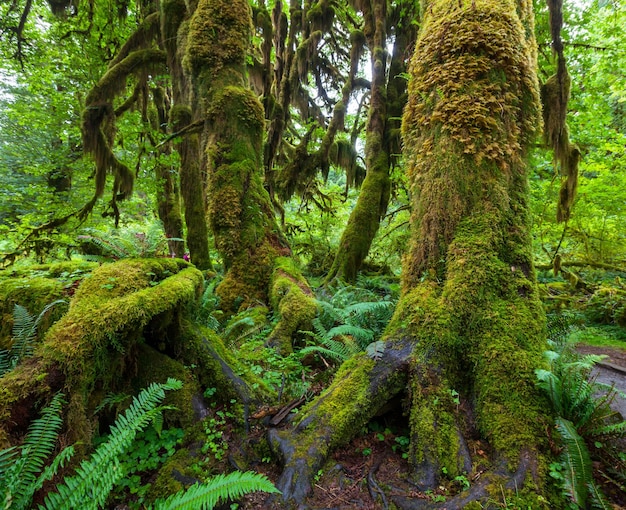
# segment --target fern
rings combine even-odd
[[[556,418],[556,425],[564,444],[564,448],[561,457],[561,462],[565,469],[565,489],[570,499],[580,507],[584,507],[587,501],[588,483],[593,480],[592,476],[591,461],[588,449],[583,439],[578,433],[572,422],[563,418]]]
[[[226,475],[221,474],[214,477],[201,484],[196,484],[171,496],[165,500],[157,501],[154,506],[155,510],[197,510],[201,509],[208,510],[213,509],[220,500],[236,499],[250,492],[259,491],[271,493],[280,493],[264,475],[251,472],[234,472]]]
[[[46,305],[37,317],[32,314],[24,307],[18,304],[14,304],[13,319],[13,326],[12,331],[13,343],[10,350],[0,350],[0,376],[14,368],[24,358],[32,356],[37,335],[37,329],[51,308],[61,303],[66,304],[66,300],[57,300]]]
[[[318,299],[318,315],[312,322],[315,332],[304,332],[315,340],[316,345],[306,347],[299,352],[303,355],[318,353],[336,362],[342,362],[357,353],[368,349],[382,334],[394,311],[396,300],[386,299],[381,300],[377,294],[365,288],[340,285],[334,296],[324,299],[322,295]],[[370,349],[368,355],[376,357],[381,356],[384,349],[376,342],[377,346]]]
[[[29,428],[23,444],[19,451],[19,457],[15,458],[18,452],[15,448],[0,451],[0,477],[2,484],[0,494],[4,502],[4,508],[18,510],[28,508],[35,492],[42,486],[44,481],[54,476],[57,470],[69,457],[74,450],[70,450],[44,470],[44,466],[55,447],[58,434],[63,424],[61,416],[63,401],[63,394],[56,394],[48,406],[42,410],[41,417],[33,421]]]
[[[120,465],[119,458],[131,445],[138,431],[143,429],[167,407],[156,407],[164,399],[166,390],[174,390],[182,388],[182,383],[174,379],[169,379],[165,384],[154,383],[140,392],[124,415],[119,416],[113,426],[108,440],[102,444],[98,448],[89,459],[81,462],[74,476],[66,477],[63,484],[56,487],[58,492],[47,494],[43,508],[50,510],[79,509],[96,509],[103,505],[114,485],[122,479],[125,473]]]
[[[618,416],[611,408],[611,404],[617,395],[613,387],[598,384],[590,375],[593,367],[602,357],[593,355],[578,357],[563,346],[554,345],[561,348],[561,352],[548,351],[546,355],[550,363],[551,370],[537,370],[538,385],[545,391],[557,416],[556,424],[563,443],[563,450],[560,461],[565,473],[564,480],[564,489],[569,498],[581,508],[587,508],[591,504],[596,508],[606,508],[606,503],[599,487],[595,485],[591,470],[591,454],[589,448],[595,447],[604,462],[619,470],[625,467],[623,461],[615,447],[611,445],[611,440],[626,437],[626,421],[621,421]]]
[[[169,241],[184,241],[178,238],[166,238],[161,221],[155,220],[146,225],[126,227],[110,231],[105,231],[94,228],[85,228],[78,238],[84,245],[92,245],[98,253],[86,255],[92,258],[114,260],[132,257],[140,257],[145,258],[150,257],[169,256]]]

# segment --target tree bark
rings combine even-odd
[[[203,153],[207,159],[209,215],[217,249],[223,258],[226,274],[216,291],[220,298],[220,307],[229,314],[251,306],[265,305],[272,301],[281,318],[272,337],[282,350],[291,351],[291,335],[313,319],[316,313],[316,306],[308,287],[293,264],[282,262],[291,256],[291,251],[275,220],[269,196],[263,185],[263,134],[265,125],[264,110],[259,100],[247,85],[245,63],[252,30],[250,5],[246,0],[200,0],[190,21],[183,67],[193,83],[193,102],[203,105],[205,122],[203,141]],[[273,294],[277,284],[281,289],[280,294]]]
[[[350,439],[395,392],[407,392],[411,446],[409,454],[414,482],[423,491],[434,488],[445,478],[471,471],[472,459],[464,437],[475,432],[492,445],[492,476],[486,487],[475,486],[470,499],[483,500],[501,475],[525,485],[519,492],[533,508],[545,508],[540,465],[545,408],[535,384],[534,368],[541,366],[545,339],[545,318],[538,295],[532,262],[525,156],[538,124],[538,94],[532,12],[528,2],[481,0],[454,3],[444,0],[424,1],[423,24],[410,69],[409,100],[403,119],[403,132],[412,197],[411,245],[405,260],[402,297],[385,335],[386,347],[379,361],[363,355],[345,363],[331,387],[299,414],[293,430],[273,434],[273,443],[285,460],[285,469],[278,484],[286,501],[303,502],[310,488],[310,479],[332,449]],[[417,501],[396,499],[399,508],[419,508]],[[445,508],[459,508],[470,502],[447,501]],[[461,406],[454,403],[453,392],[461,394]]]

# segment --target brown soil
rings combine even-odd
[[[604,361],[608,362],[623,368],[626,372],[626,349],[621,349],[606,347],[601,347],[579,344],[576,348],[577,351],[582,354],[587,354],[606,355],[607,357]]]

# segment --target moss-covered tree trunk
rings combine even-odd
[[[299,414],[293,431],[272,434],[273,443],[285,458],[285,469],[279,484],[285,499],[303,500],[310,488],[309,481],[331,449],[352,437],[394,394],[404,391],[407,396],[411,445],[409,456],[415,484],[424,492],[463,472],[471,472],[475,463],[466,441],[468,436],[479,436],[491,444],[491,475],[484,474],[469,490],[443,504],[447,508],[461,508],[473,500],[487,499],[490,489],[515,489],[531,508],[542,508],[544,466],[541,461],[544,407],[535,385],[534,369],[541,365],[545,339],[543,311],[538,297],[532,261],[525,158],[538,124],[538,96],[532,8],[530,2],[481,0],[454,2],[435,0],[423,2],[423,23],[410,69],[409,100],[403,119],[404,142],[413,203],[412,242],[405,260],[402,297],[386,335],[385,350],[377,361],[362,355],[346,363],[329,389]],[[419,508],[421,501],[398,497],[393,500],[399,508]],[[461,406],[454,401],[455,391],[461,394]]]
[[[336,256],[326,281],[338,278],[351,282],[355,282],[357,273],[368,252],[379,226],[380,220],[386,211],[390,192],[389,168],[390,164],[389,154],[385,145],[386,99],[386,32],[387,4],[386,0],[370,0],[362,3],[365,25],[365,36],[370,48],[372,77],[371,85],[369,115],[367,124],[365,154],[367,172],[358,199],[343,233]]]
[[[402,76],[405,71],[405,51],[414,42],[415,32],[411,17],[415,8],[411,2],[399,3],[400,15],[394,16],[387,12],[387,3],[381,0],[369,0],[360,4],[364,19],[364,34],[371,53],[371,91],[365,150],[366,176],[356,203],[343,234],[332,266],[325,281],[330,282],[337,278],[353,283],[363,263],[368,254],[382,218],[386,213],[391,190],[390,169],[393,159],[399,151],[399,118],[406,100],[406,82]],[[392,24],[395,48],[387,71],[386,47],[388,38],[387,27]]]
[[[200,165],[199,138],[198,133],[188,133],[173,145],[180,157],[180,186],[184,209],[184,217],[187,233],[186,241],[191,261],[200,269],[208,269],[212,267],[209,251],[205,187]],[[189,87],[187,79],[183,72],[181,59],[184,52],[184,34],[188,25],[188,11],[184,0],[166,0],[160,3],[160,23],[162,43],[166,51],[169,70],[172,81],[172,95],[173,105],[169,112],[169,125],[172,132],[177,133],[199,119],[200,112],[196,111],[196,118],[193,117],[193,112],[189,104]]]
[[[282,320],[271,340],[290,350],[291,334],[315,316],[316,308],[308,287],[291,264],[281,262],[281,257],[290,257],[291,251],[276,222],[268,194],[263,185],[263,135],[265,123],[263,106],[247,85],[245,62],[252,31],[250,6],[246,0],[200,0],[190,21],[183,66],[191,80],[193,91],[192,103],[202,105],[204,122],[203,147],[207,160],[209,217],[217,248],[224,261],[226,275],[216,291],[220,298],[220,306],[229,313],[246,307],[273,302]],[[296,295],[300,296],[293,305],[285,305]]]
[[[178,174],[170,165],[157,161],[155,168],[155,175],[157,186],[156,200],[158,217],[163,224],[165,235],[169,239],[168,244],[170,256],[182,258],[184,253],[183,228],[183,220],[181,215],[180,196],[180,190]],[[153,102],[156,112],[151,119],[152,129],[164,132],[167,125],[168,107],[163,90],[156,86],[152,91]],[[161,146],[158,154],[165,155],[170,154],[171,150],[169,146]]]

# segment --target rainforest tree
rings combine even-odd
[[[330,388],[298,415],[293,431],[274,434],[274,442],[285,458],[285,469],[279,485],[285,499],[303,500],[310,488],[309,481],[331,450],[349,439],[397,393],[406,392],[411,433],[410,459],[419,489],[433,489],[444,472],[450,477],[471,469],[472,459],[465,438],[474,429],[494,447],[492,475],[444,507],[452,509],[484,497],[498,476],[505,476],[507,488],[526,486],[535,509],[541,507],[544,473],[541,466],[543,405],[534,384],[534,368],[540,364],[545,340],[543,311],[537,293],[531,251],[526,157],[539,123],[539,101],[532,10],[527,2],[480,0],[456,3],[435,0],[423,3],[423,21],[410,68],[409,97],[403,120],[404,145],[413,200],[412,239],[403,271],[403,295],[385,337],[385,350],[376,360],[364,354],[344,364]],[[450,393],[453,389],[463,394],[464,406],[455,406]],[[413,502],[399,498],[395,504],[412,509]]]

